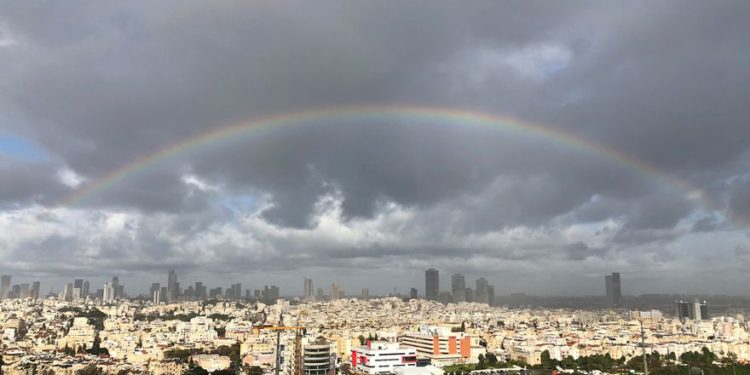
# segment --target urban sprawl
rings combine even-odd
[[[605,276],[605,299],[608,309],[588,310],[495,306],[494,287],[480,277],[470,289],[463,274],[452,274],[449,291],[441,291],[439,271],[430,268],[425,274],[424,294],[412,287],[408,295],[372,296],[366,287],[357,297],[350,296],[335,282],[328,290],[314,287],[313,280],[305,278],[303,296],[281,298],[278,286],[243,291],[240,283],[224,288],[207,289],[200,281],[183,289],[174,270],[169,271],[166,285],[153,283],[147,295],[128,296],[117,276],[96,291],[82,278],[65,285],[61,292],[40,296],[40,282],[12,285],[11,275],[3,275],[0,285],[0,322],[2,326],[2,374],[279,374],[290,375],[387,374],[410,375],[537,373],[576,373],[655,372],[681,368],[682,374],[707,370],[747,374],[746,360],[750,360],[748,327],[742,314],[710,315],[706,301],[675,301],[673,311],[627,309],[623,305],[619,273]]]

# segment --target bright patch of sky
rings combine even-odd
[[[514,49],[484,49],[479,52],[479,63],[482,71],[489,72],[500,67],[509,67],[520,76],[526,78],[536,80],[544,80],[565,69],[569,64],[573,56],[572,51],[563,45],[551,44],[533,44]]]
[[[47,158],[47,153],[42,149],[25,138],[10,134],[6,134],[0,133],[0,153],[15,158],[30,161],[40,161]]]

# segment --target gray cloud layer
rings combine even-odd
[[[750,214],[749,127],[750,54],[746,2],[607,2],[478,2],[470,5],[447,2],[383,3],[379,2],[191,3],[132,2],[116,4],[83,1],[77,5],[10,1],[0,4],[0,131],[29,140],[44,150],[42,161],[0,155],[0,248],[4,270],[29,277],[105,276],[114,273],[148,280],[171,266],[200,279],[215,280],[218,271],[253,284],[275,279],[295,293],[302,272],[330,283],[332,269],[349,285],[385,290],[421,285],[419,270],[432,266],[493,279],[499,292],[599,293],[601,273],[620,270],[633,286],[628,292],[647,292],[655,279],[667,291],[742,292],[722,282],[696,284],[690,275],[710,266],[743,283],[744,260],[733,261],[746,247],[746,217]],[[710,207],[680,188],[596,154],[545,139],[497,129],[442,123],[418,123],[396,119],[310,123],[233,139],[157,162],[68,208],[55,205],[65,197],[126,164],[176,142],[240,120],[321,107],[405,103],[510,115],[590,140],[640,160],[703,192]],[[388,284],[370,285],[368,274],[390,276]]]

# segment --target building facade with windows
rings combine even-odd
[[[353,367],[360,371],[370,374],[390,374],[394,373],[396,369],[403,367],[416,367],[417,361],[417,355],[416,348],[405,346],[396,342],[378,341],[370,341],[365,345],[352,350],[352,354],[351,363]]]

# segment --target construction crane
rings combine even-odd
[[[281,366],[281,361],[280,338],[282,331],[295,331],[294,350],[294,361],[295,365],[293,375],[302,375],[301,366],[301,340],[305,327],[299,326],[269,326],[267,327],[261,327],[261,329],[269,330],[277,332],[276,345],[276,362],[275,375],[279,375]]]
[[[275,371],[275,375],[279,375],[281,366],[280,343],[280,336],[283,331],[295,331],[294,350],[294,363],[296,364],[294,371],[291,375],[302,375],[302,366],[301,341],[305,327],[301,326],[287,326],[283,325],[283,316],[280,316],[279,321],[280,325],[254,327],[257,333],[262,330],[276,331],[277,335],[276,340],[276,350]]]

